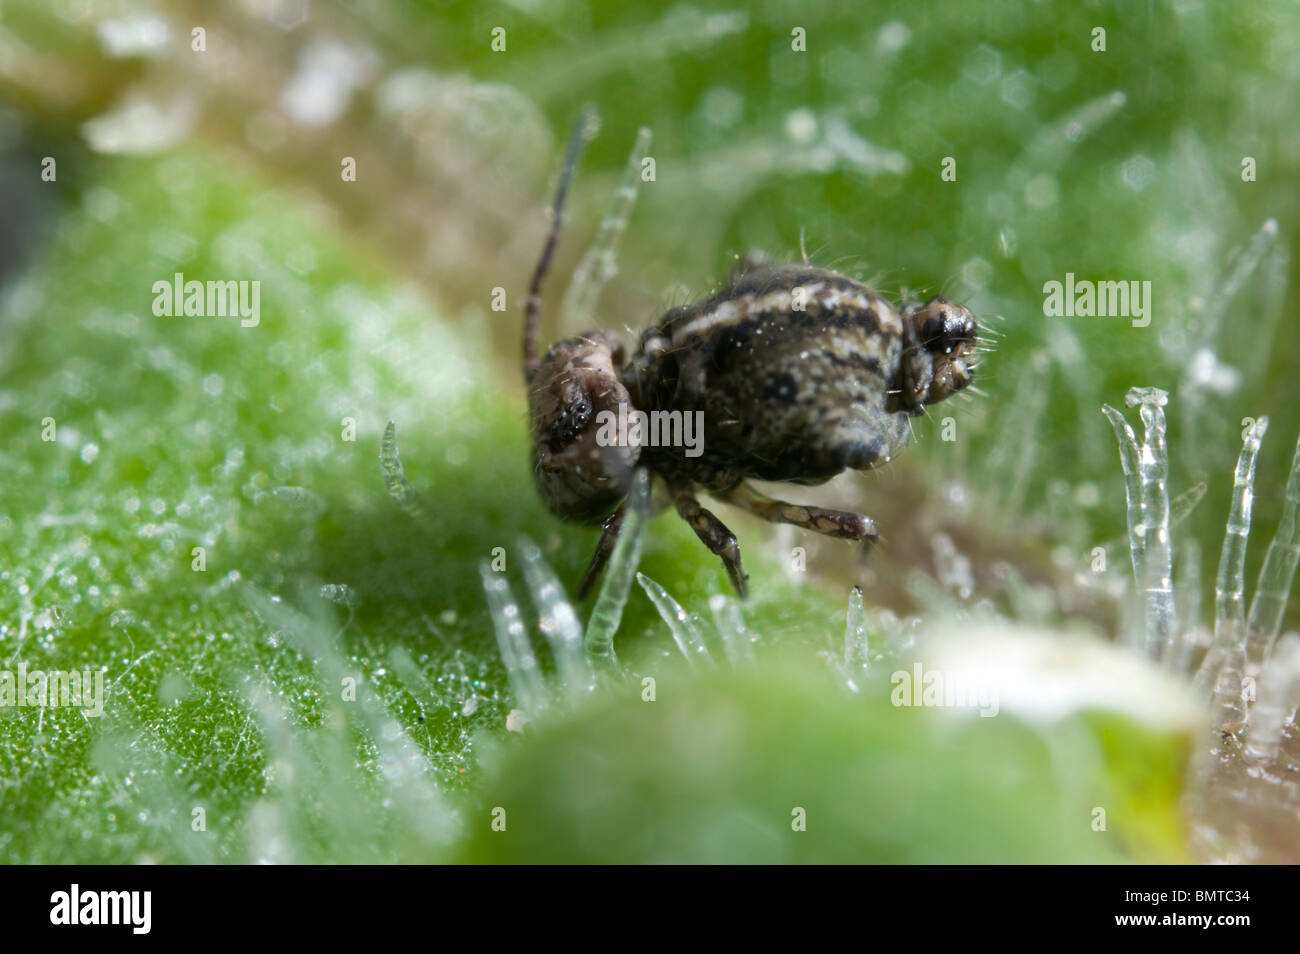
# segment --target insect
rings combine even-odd
[[[765,496],[747,483],[752,479],[817,485],[848,469],[866,470],[892,460],[911,439],[910,418],[970,384],[975,372],[979,326],[970,311],[939,296],[897,307],[860,282],[828,269],[807,265],[778,265],[752,255],[737,266],[725,288],[704,301],[671,310],[644,332],[631,355],[618,335],[601,329],[557,342],[539,359],[536,348],[542,286],[558,244],[565,197],[587,127],[585,117],[575,128],[553,202],[551,227],[528,289],[523,336],[523,372],[529,391],[533,475],[548,509],[563,519],[601,525],[601,537],[577,593],[581,599],[601,572],[621,531],[634,472],[642,466],[662,481],[674,508],[722,563],[737,593],[748,595],[737,537],[697,499],[698,490],[769,520],[869,545],[878,538],[874,520],[862,514],[788,503]],[[633,440],[610,440],[602,424],[621,411],[691,415],[703,424],[702,447],[654,446]]]

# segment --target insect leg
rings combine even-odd
[[[594,116],[589,112],[582,112],[572,132],[564,165],[558,183],[552,206],[552,220],[542,254],[533,273],[525,306],[525,316],[522,354],[525,379],[529,381],[539,364],[536,350],[537,329],[541,303],[541,289],[544,278],[549,271],[556,249],[563,219],[563,211],[567,189],[588,130],[594,122]]]
[[[737,592],[743,599],[747,596],[746,576],[743,571],[738,543],[733,533],[710,511],[701,507],[689,483],[676,483],[669,486],[673,502],[679,514],[691,527],[702,542],[716,555],[720,557]]]
[[[877,528],[873,520],[867,516],[850,512],[789,503],[767,497],[746,484],[742,483],[727,491],[716,493],[719,498],[745,509],[770,522],[790,524],[833,537],[874,543],[878,536]]]
[[[602,534],[577,591],[577,599],[583,599],[603,570],[613,550],[622,529],[627,505],[625,500],[602,524]]]

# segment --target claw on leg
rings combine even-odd
[[[603,570],[615,546],[623,525],[627,504],[626,500],[602,523],[602,534],[577,591],[577,599],[583,599]]]
[[[701,507],[689,484],[678,484],[670,487],[674,505],[678,513],[691,527],[702,542],[716,555],[720,557],[735,589],[742,599],[747,597],[747,579],[742,567],[739,546],[734,534],[710,511]]]
[[[768,497],[742,482],[730,490],[715,495],[721,499],[741,507],[770,522],[789,524],[833,537],[874,543],[878,537],[876,525],[870,517],[856,513],[788,503]]]

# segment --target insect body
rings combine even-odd
[[[579,591],[582,596],[603,568],[622,525],[625,498],[637,467],[646,467],[665,483],[675,509],[723,563],[737,592],[746,595],[746,581],[735,536],[696,497],[697,488],[766,519],[869,544],[878,536],[871,518],[854,513],[786,503],[764,496],[745,482],[750,479],[819,484],[847,469],[868,469],[892,459],[909,442],[911,417],[971,383],[978,336],[976,321],[968,310],[939,297],[897,308],[865,285],[833,271],[806,265],[774,265],[753,256],[737,267],[725,289],[704,302],[673,309],[643,335],[630,357],[618,337],[602,330],[556,343],[539,361],[534,350],[541,285],[557,240],[564,193],[580,141],[580,124],[557,192],[551,234],[534,276],[525,319],[524,372],[529,385],[535,480],[551,511],[566,519],[603,523],[602,536]],[[696,416],[703,424],[702,447],[691,453],[681,446],[647,446],[609,440],[600,424],[621,410]]]

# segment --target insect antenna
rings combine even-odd
[[[541,256],[533,273],[525,306],[523,345],[523,370],[526,382],[531,379],[539,364],[536,351],[537,326],[540,312],[542,283],[551,266],[563,220],[563,209],[568,187],[584,142],[595,121],[594,111],[584,110],[579,117],[571,134],[564,165],[560,175],[552,205],[552,221]]]

